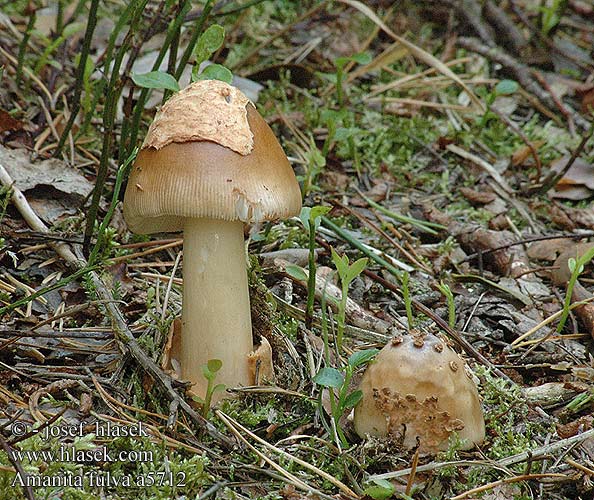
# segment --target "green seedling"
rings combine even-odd
[[[347,255],[339,256],[332,247],[332,260],[337,269],[341,285],[341,299],[338,305],[338,316],[337,320],[338,324],[337,330],[336,345],[339,352],[341,350],[346,320],[346,305],[349,285],[354,279],[362,273],[367,263],[368,258],[361,258],[350,265]]]
[[[568,317],[571,307],[571,299],[573,294],[573,290],[580,274],[584,271],[584,267],[594,258],[594,246],[585,253],[576,259],[572,258],[568,259],[568,267],[571,272],[571,276],[567,285],[567,291],[563,306],[563,310],[556,332],[560,333],[563,329]]]
[[[360,161],[355,140],[356,136],[364,132],[355,126],[355,116],[345,105],[345,94],[346,68],[348,64],[352,62],[362,64],[368,64],[371,60],[371,55],[364,53],[359,53],[352,56],[346,57],[340,57],[335,60],[335,66],[336,70],[335,74],[324,74],[323,76],[335,84],[338,110],[324,110],[320,117],[322,122],[326,124],[328,132],[323,148],[323,157],[326,157],[330,149],[330,145],[335,141],[340,141],[345,143],[348,147],[348,155],[353,161],[356,170],[359,175],[360,169]]]
[[[196,47],[194,52],[196,60],[192,72],[192,81],[208,79],[214,79],[224,81],[229,84],[232,82],[233,76],[230,70],[219,64],[212,64],[206,67],[200,72],[200,65],[205,61],[222,46],[225,36],[225,31],[222,26],[215,24],[209,27],[200,37],[197,42]]]
[[[437,286],[440,291],[445,297],[447,302],[448,308],[448,323],[451,329],[455,327],[455,306],[454,297],[449,285],[441,281]]]
[[[371,55],[366,53],[357,53],[352,56],[340,57],[335,60],[336,74],[336,90],[338,105],[342,108],[344,104],[344,96],[345,92],[344,85],[346,74],[344,70],[348,63],[352,62],[360,64],[368,64],[372,59]]]
[[[37,10],[33,9],[29,17],[28,23],[19,46],[17,58],[17,66],[15,78],[15,84],[18,88],[22,75],[23,69],[25,56],[25,52],[29,42],[30,37],[34,29],[35,24],[36,20],[36,14]]]
[[[563,12],[567,5],[567,0],[552,0],[548,6],[546,1],[541,7],[537,8],[541,14],[540,20],[541,28],[541,34],[546,37],[560,22]]]
[[[85,67],[83,73],[83,77],[82,81],[84,93],[83,97],[81,99],[81,105],[85,118],[89,115],[93,113],[93,108],[92,108],[94,92],[94,87],[95,83],[91,79],[91,77],[95,68],[93,61],[91,59],[87,58],[85,62]],[[78,65],[80,61],[80,57],[78,55],[76,63]]]
[[[490,109],[497,97],[511,95],[518,91],[519,87],[518,83],[513,80],[501,80],[486,97],[486,110],[481,119],[478,127],[485,127],[489,119],[496,116]]]
[[[408,272],[401,272],[401,280],[403,301],[404,301],[408,324],[408,328],[411,329],[413,325],[412,302],[409,285],[410,280],[410,276]]]
[[[358,404],[362,397],[362,391],[358,390],[349,393],[349,388],[352,377],[356,369],[372,360],[379,351],[376,348],[354,352],[348,359],[347,363],[342,370],[332,367],[324,367],[317,373],[313,379],[315,383],[328,389],[331,409],[331,426],[327,429],[333,436],[336,444],[340,448],[348,446],[348,442],[339,424],[340,418],[344,415],[346,411],[351,409]],[[323,413],[322,398],[322,391],[320,391],[318,399],[319,410],[321,416]]]
[[[203,375],[207,381],[207,388],[204,400],[198,396],[194,396],[193,399],[202,405],[202,417],[207,418],[209,413],[213,396],[215,392],[223,391],[225,388],[224,384],[215,384],[216,373],[222,368],[222,361],[218,359],[212,359],[202,366],[202,371]]]
[[[307,289],[308,293],[305,320],[306,326],[310,329],[312,322],[314,305],[316,282],[315,247],[315,238],[316,232],[319,227],[321,221],[321,217],[330,211],[332,207],[316,206],[314,207],[303,207],[299,216],[300,219],[309,236],[308,243],[308,266]]]

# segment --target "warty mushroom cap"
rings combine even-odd
[[[183,230],[184,218],[207,218],[231,221],[256,222],[284,218],[298,214],[301,207],[301,194],[296,178],[283,150],[270,128],[249,100],[237,89],[221,81],[205,80],[193,83],[170,98],[159,111],[150,127],[130,175],[124,199],[124,216],[131,231],[144,234]]]
[[[355,409],[354,424],[356,432],[362,437],[368,434],[375,436],[391,436],[402,439],[403,446],[410,449],[416,446],[418,436],[422,453],[447,449],[449,437],[455,430],[463,442],[463,449],[468,449],[483,441],[485,434],[484,419],[477,389],[472,379],[472,375],[462,359],[438,337],[417,334],[396,337],[383,348],[365,371],[360,386],[364,396]]]

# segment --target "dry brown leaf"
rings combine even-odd
[[[527,159],[532,157],[532,152],[530,148],[526,145],[524,145],[517,150],[512,154],[511,161],[512,166],[518,166],[523,164]],[[534,149],[538,150],[544,143],[544,141],[536,141],[532,143]]]
[[[530,259],[552,262],[564,251],[574,246],[574,241],[567,238],[555,238],[532,243],[528,248],[527,253]]]
[[[20,121],[12,117],[9,113],[2,109],[0,109],[0,133],[10,131],[20,130],[24,128],[24,124]]]
[[[588,199],[594,195],[594,165],[579,158],[577,158],[568,170],[559,181],[551,193],[551,197],[558,198],[576,200]],[[553,172],[561,172],[565,167],[570,158],[569,156],[565,156],[551,163],[550,167]]]
[[[460,190],[461,194],[469,201],[473,204],[477,204],[482,205],[490,203],[494,201],[497,197],[493,192],[479,191],[464,187],[461,187]]]

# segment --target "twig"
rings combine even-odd
[[[450,144],[445,148],[449,151],[475,164],[490,175],[501,188],[508,194],[513,193],[513,190],[508,183],[492,165],[478,156],[473,154],[454,144]]]
[[[27,474],[24,470],[21,463],[13,454],[11,449],[0,432],[0,445],[6,454],[9,460],[13,465],[16,470],[18,475],[25,483],[23,486],[23,490],[25,495],[28,500],[35,500],[35,498],[32,487],[31,485],[27,484],[26,477],[27,479]]]
[[[501,485],[506,484],[531,480],[546,478],[555,478],[570,479],[569,475],[554,473],[545,473],[541,474],[527,474],[499,480],[474,488],[454,497],[451,497],[450,500],[462,500],[468,498],[468,497],[477,493],[483,492]]]
[[[543,182],[539,192],[542,195],[546,194],[550,189],[556,185],[559,181],[569,170],[576,160],[581,154],[587,143],[594,133],[594,123],[592,123],[588,132],[584,134],[578,146],[573,152],[570,158],[561,171],[556,174],[553,170]]]
[[[530,459],[534,460],[543,458],[556,452],[582,443],[585,441],[594,437],[594,428],[583,433],[549,444],[493,462],[489,461],[462,461],[440,462],[433,462],[423,465],[417,467],[417,473],[431,471],[450,466],[480,466],[491,467],[501,469],[515,464],[524,462]],[[399,477],[406,476],[411,473],[411,468],[407,468],[398,471],[394,471],[382,474],[371,475],[370,479],[393,479]]]

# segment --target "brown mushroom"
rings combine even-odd
[[[390,436],[401,440],[404,447],[413,448],[419,440],[420,451],[427,453],[447,449],[450,436],[455,430],[463,443],[463,449],[468,449],[481,442],[485,434],[484,419],[477,389],[463,360],[439,338],[417,334],[396,337],[383,348],[365,371],[359,388],[363,391],[363,398],[355,408],[354,419],[355,430],[359,435]]]
[[[237,89],[221,81],[205,80],[194,83],[170,98],[156,115],[132,170],[124,198],[124,218],[133,232],[146,234],[167,231],[184,231],[183,272],[184,281],[180,359],[182,377],[192,382],[194,392],[204,397],[206,382],[200,368],[210,359],[220,359],[223,363],[215,381],[230,387],[250,383],[248,356],[253,349],[243,227],[244,223],[255,223],[298,215],[301,205],[301,194],[293,171],[280,145],[269,127],[246,97]]]

